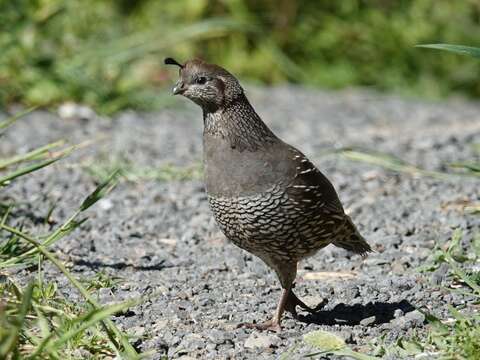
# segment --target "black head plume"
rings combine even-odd
[[[180,67],[180,68],[184,68],[184,65],[183,65],[179,63],[175,60],[173,58],[167,57],[169,58],[165,58],[164,63],[167,65],[176,65]]]

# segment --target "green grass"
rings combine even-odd
[[[140,166],[130,161],[119,158],[118,159],[100,160],[84,165],[84,169],[97,181],[102,181],[114,169],[118,170],[121,179],[131,182],[138,182],[142,181],[153,180],[161,182],[176,181],[197,180],[201,178],[203,173],[203,168],[201,162],[196,162],[186,166],[178,166],[167,164],[156,167],[150,167]]]
[[[335,152],[337,155],[351,161],[360,162],[384,168],[391,171],[408,174],[414,176],[426,176],[441,179],[454,179],[460,177],[480,177],[480,163],[464,163],[466,162],[448,163],[444,165],[452,170],[448,172],[444,171],[437,171],[427,170],[407,162],[393,155],[388,154],[376,151],[360,149],[346,148]]]
[[[68,100],[84,103],[103,113],[112,113],[125,108],[150,109],[171,104],[172,97],[159,90],[172,83],[172,73],[161,64],[164,56],[177,56],[181,61],[196,55],[220,63],[244,79],[267,84],[290,82],[322,87],[340,88],[354,85],[438,98],[454,92],[479,97],[480,87],[475,77],[480,68],[480,64],[460,57],[442,56],[435,52],[424,51],[421,55],[414,45],[442,42],[478,45],[479,9],[475,1],[425,0],[407,0],[395,2],[350,0],[323,2],[292,0],[275,2],[250,0],[212,1],[143,0],[131,1],[97,0],[72,1],[62,0],[40,1],[0,1],[0,107],[16,102],[32,105],[50,106]]]
[[[84,303],[74,304],[63,297],[57,290],[56,283],[44,281],[41,277],[39,279],[22,288],[11,279],[7,279],[0,287],[3,310],[0,314],[0,357],[4,359],[20,357],[25,358],[53,358],[68,357],[81,358],[87,354],[93,358],[103,358],[114,357],[118,352],[112,343],[101,324],[112,315],[133,306],[136,302],[129,302],[94,308]]]
[[[109,317],[137,304],[140,299],[132,300],[122,303],[103,306],[96,301],[95,291],[100,288],[114,286],[117,280],[104,273],[98,273],[91,279],[78,280],[56,256],[48,248],[69,234],[87,220],[84,216],[84,212],[112,190],[117,180],[118,172],[113,172],[92,192],[87,195],[76,211],[62,224],[53,229],[49,234],[35,235],[35,229],[24,230],[22,218],[11,219],[15,204],[0,203],[0,274],[3,278],[0,284],[0,359],[31,359],[46,358],[50,359],[71,358],[111,358],[117,356],[134,360],[140,356],[130,343],[127,335],[119,330]],[[0,185],[6,193],[11,182],[62,159],[76,147],[63,147],[64,142],[56,142],[41,147],[22,155],[16,155],[0,161],[0,171],[8,174],[0,176]],[[60,274],[66,277],[73,290],[78,292],[85,301],[72,303],[57,291],[57,283],[53,281],[45,281],[43,274],[43,265],[45,261],[50,262]],[[28,284],[18,284],[10,274],[9,268],[30,268],[36,267],[35,279]],[[7,129],[19,116],[0,122],[0,129]],[[9,223],[20,224],[14,227]]]
[[[104,288],[111,288],[120,284],[125,281],[120,277],[108,274],[106,271],[98,271],[92,278],[88,278],[80,279],[80,281],[85,287],[89,291],[94,290],[98,290]]]
[[[437,358],[450,359],[476,359],[480,351],[480,313],[465,308],[461,305],[456,307],[450,306],[449,311],[452,321],[445,321],[437,318],[431,314],[426,313],[429,324],[429,332],[426,338],[415,338],[402,341],[399,346],[390,348],[386,346],[381,349],[380,354],[396,355],[401,353],[413,356],[424,353],[436,354]],[[480,279],[478,271],[466,270],[480,263],[480,233],[475,235],[471,243],[462,243],[462,232],[456,229],[446,250],[440,248],[435,251],[430,260],[429,264],[421,270],[430,272],[443,263],[447,265],[449,270],[449,285],[444,290],[468,296],[475,299],[470,306],[480,305]]]
[[[429,48],[432,49],[443,50],[455,53],[464,55],[468,55],[475,58],[480,58],[480,48],[469,46],[460,45],[446,44],[425,44],[423,45],[417,45],[417,47]]]

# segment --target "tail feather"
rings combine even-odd
[[[370,246],[359,232],[349,217],[348,218],[342,231],[338,235],[337,239],[333,243],[334,245],[361,255],[365,257],[368,253],[373,251]]]

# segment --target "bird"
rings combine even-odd
[[[253,108],[237,78],[222,67],[196,58],[180,63],[172,58],[165,58],[164,64],[179,66],[179,78],[173,89],[173,95],[181,95],[199,105],[203,113],[203,148],[205,187],[210,208],[219,227],[229,241],[259,258],[276,273],[282,289],[280,299],[272,318],[264,322],[244,323],[239,325],[261,330],[281,331],[281,322],[285,310],[298,320],[297,306],[309,312],[315,311],[298,298],[293,291],[298,263],[330,244],[364,256],[372,250],[351,219],[345,212],[333,185],[301,151],[281,140],[265,123]]]

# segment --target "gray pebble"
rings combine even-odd
[[[271,347],[278,342],[278,337],[273,335],[269,335],[254,333],[252,333],[245,342],[244,346],[251,349],[256,348],[269,348]]]
[[[427,308],[443,320],[449,316],[448,304],[463,304],[466,312],[472,310],[471,298],[434,288],[449,281],[448,272],[442,266],[432,274],[417,272],[420,267],[428,264],[435,248],[443,248],[452,236],[451,225],[465,232],[464,246],[468,246],[474,233],[480,230],[480,218],[464,215],[457,205],[460,199],[478,203],[478,180],[466,178],[449,180],[393,172],[376,165],[352,161],[337,155],[323,156],[324,151],[344,147],[364,148],[395,155],[419,167],[439,171],[446,163],[471,161],[478,155],[470,144],[480,142],[479,104],[458,101],[424,102],[356,90],[329,92],[283,86],[269,89],[248,88],[248,94],[257,111],[282,139],[300,148],[336,186],[343,203],[362,233],[377,251],[365,260],[330,245],[300,264],[299,270],[350,275],[319,281],[297,279],[295,291],[300,298],[326,298],[330,303],[313,315],[302,314],[316,321],[309,323],[295,321],[287,314],[280,336],[235,327],[241,322],[262,321],[271,318],[281,294],[276,275],[258,259],[227,242],[212,219],[201,178],[166,182],[142,179],[138,183],[122,182],[103,200],[84,214],[91,218],[72,234],[55,243],[53,250],[64,256],[75,276],[89,278],[100,270],[121,278],[121,283],[93,294],[103,303],[118,302],[147,295],[151,299],[112,319],[121,329],[144,331],[140,349],[169,357],[275,359],[293,346],[303,355],[308,349],[301,338],[305,333],[319,329],[337,333],[348,342],[363,347],[383,335],[388,343],[409,335],[412,328],[422,337],[427,333],[424,316],[412,307]],[[64,137],[76,144],[105,133],[105,139],[73,153],[69,158],[10,184],[7,191],[0,193],[0,199],[19,204],[13,211],[32,215],[18,220],[12,216],[10,225],[22,227],[30,233],[47,234],[52,226],[35,220],[44,218],[49,204],[57,204],[51,218],[60,225],[97,185],[85,168],[88,164],[105,165],[123,159],[143,169],[159,170],[167,166],[185,167],[202,162],[202,120],[198,108],[188,105],[154,113],[124,112],[111,121],[94,120],[86,122],[64,121],[45,111],[35,111],[14,124],[4,134],[0,142],[0,154],[22,153]],[[45,263],[45,279],[58,282],[59,292],[70,301],[80,303],[83,299],[54,268]],[[32,272],[12,269],[16,281],[24,285],[32,276]]]
[[[368,326],[374,324],[376,321],[376,317],[374,316],[370,316],[372,317],[365,318],[360,321],[360,325],[364,326]]]

